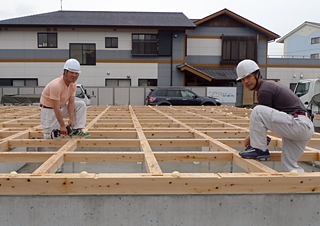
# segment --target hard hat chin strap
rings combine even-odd
[[[253,88],[249,91],[253,91],[257,88],[258,84],[258,80],[259,80],[261,76],[260,71],[258,71],[255,75],[256,83],[254,87],[255,88]]]

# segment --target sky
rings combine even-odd
[[[190,19],[200,19],[217,12],[225,8],[275,33],[282,37],[290,32],[302,24],[306,21],[320,23],[320,0],[227,0],[136,0],[27,0],[10,0],[9,4],[1,4],[0,11],[0,20],[50,12],[61,10],[92,11],[124,11],[147,12],[182,12]],[[283,44],[274,42],[269,44],[269,56],[283,55]],[[2,3],[6,0],[1,0]]]

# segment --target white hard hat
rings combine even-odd
[[[81,73],[80,68],[80,64],[76,59],[70,58],[72,59],[68,59],[65,63],[63,69],[77,73],[81,74],[79,73]]]
[[[245,77],[256,71],[260,69],[256,62],[253,62],[255,61],[248,59],[244,59],[246,60],[242,60],[237,66],[236,70],[238,78],[237,77],[236,81],[240,80]]]

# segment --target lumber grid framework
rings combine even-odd
[[[119,106],[87,106],[87,122],[85,130],[92,135],[86,138],[63,137],[57,140],[43,139],[42,129],[40,124],[39,107],[33,106],[0,106],[0,162],[4,163],[21,162],[41,162],[40,166],[34,171],[30,173],[6,173],[0,172],[0,195],[73,195],[96,194],[240,194],[267,193],[320,193],[320,173],[316,172],[294,173],[286,173],[275,170],[258,161],[240,158],[236,147],[243,147],[244,137],[248,135],[249,117],[252,109],[240,108],[228,106]],[[69,162],[98,162],[102,163],[113,162],[144,162],[145,173],[80,172],[55,174],[56,170],[63,164]],[[163,172],[160,165],[164,162],[178,163],[191,162],[229,162],[243,169],[241,173],[229,172],[207,172],[203,173]],[[299,161],[319,161],[319,149],[314,148],[320,145],[320,134],[316,132]],[[281,139],[275,134],[268,132],[272,139],[269,146],[277,148],[271,152],[270,162],[279,162],[281,155]],[[41,152],[37,151],[17,152],[10,151],[18,147],[60,147],[56,152]],[[94,148],[119,147],[123,150],[127,147],[137,147],[139,151],[77,151],[81,147]],[[184,151],[183,147],[207,147],[209,151]],[[181,147],[180,151],[153,151],[154,148]]]

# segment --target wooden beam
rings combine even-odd
[[[149,172],[153,175],[161,176],[162,175],[162,171],[153,153],[148,141],[147,140],[144,134],[139,121],[134,111],[130,105],[129,108],[130,112],[134,125],[135,129],[136,127],[138,138],[140,139],[140,143],[141,151],[144,152],[145,157],[145,161],[144,161],[147,171],[148,172]]]
[[[288,173],[283,173],[271,174],[267,173],[251,174],[233,174],[225,173],[213,174],[195,173],[191,174],[185,173],[174,174],[170,173],[166,173],[159,177],[155,177],[148,174],[131,174],[127,175],[119,174],[66,174],[62,175],[56,174],[51,175],[33,176],[22,174],[12,178],[8,175],[0,175],[0,192],[4,195],[28,195],[45,194],[49,195],[60,194],[70,195],[99,194],[241,194],[304,193],[320,193],[320,173],[302,173],[295,175]]]
[[[37,169],[31,174],[34,175],[39,175],[47,173],[53,173],[62,165],[64,161],[63,156],[64,158],[64,153],[69,152],[71,152],[75,150],[77,146],[77,139],[73,139],[69,141],[64,145],[64,146],[59,149],[55,155],[53,155],[47,160]]]

